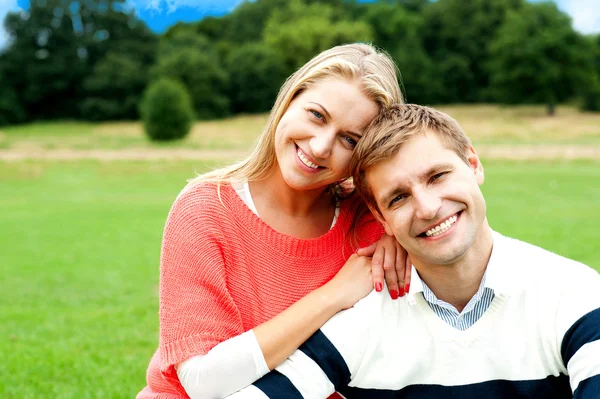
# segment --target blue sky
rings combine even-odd
[[[199,20],[205,16],[219,16],[229,12],[243,0],[127,0],[129,6],[133,8],[140,19],[144,20],[152,30],[159,33],[163,32],[169,27],[180,21],[190,22]],[[600,0],[555,0],[561,9],[569,14],[573,20],[574,27],[584,33],[600,33]],[[6,13],[12,11],[27,10],[30,0],[0,0],[0,20],[3,20]],[[0,48],[5,47],[7,38],[4,30],[0,26]]]

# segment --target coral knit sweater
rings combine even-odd
[[[186,188],[176,200],[169,214],[163,237],[160,271],[160,329],[159,348],[152,358],[147,373],[147,387],[138,394],[137,399],[188,398],[177,377],[174,365],[196,355],[205,354],[217,344],[242,333],[270,319],[310,292],[326,283],[336,274],[356,248],[377,241],[383,233],[382,227],[369,215],[358,222],[355,241],[350,229],[359,200],[355,197],[343,200],[337,222],[332,229],[322,236],[314,239],[299,239],[276,232],[251,211],[230,185],[221,185],[220,198],[215,185],[201,184]]]

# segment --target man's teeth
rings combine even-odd
[[[298,149],[297,154],[302,163],[309,167],[313,169],[317,169],[319,166],[313,163],[309,160],[306,157],[302,152],[300,149]]]
[[[429,230],[425,233],[427,237],[432,237],[437,236],[443,233],[449,229],[456,221],[458,216],[454,215],[439,225]]]

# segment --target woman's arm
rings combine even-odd
[[[372,279],[370,269],[370,259],[353,255],[333,279],[322,287],[312,292],[272,319],[258,326],[253,330],[229,339],[216,346],[204,356],[196,356],[179,364],[177,368],[177,375],[190,398],[222,398],[251,384],[284,361],[289,356],[330,318],[339,311],[350,307],[369,293],[372,289]]]
[[[238,336],[229,339],[217,345],[205,355],[197,355],[181,363],[176,366],[178,377],[190,398],[222,398],[253,383],[268,373],[269,369],[265,361],[260,347],[251,329]]]

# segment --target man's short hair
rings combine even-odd
[[[452,150],[467,164],[471,142],[456,120],[444,113],[429,107],[412,104],[396,104],[387,109],[382,109],[379,114],[371,123],[366,130],[354,151],[350,166],[350,171],[357,191],[371,208],[379,212],[374,196],[365,177],[367,171],[375,165],[395,155],[406,142],[416,135],[428,133],[435,133],[447,147]]]

